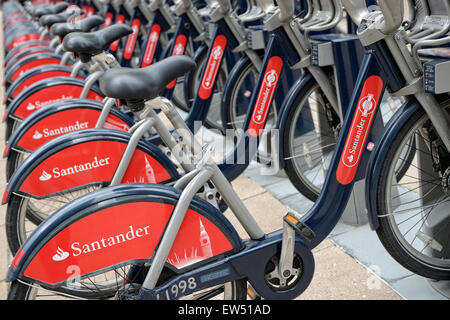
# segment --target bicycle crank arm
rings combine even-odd
[[[141,287],[138,299],[161,300],[177,299],[181,297],[197,293],[201,295],[200,291],[208,288],[212,288],[236,280],[246,278],[256,293],[265,299],[292,299],[300,295],[309,285],[312,279],[314,271],[314,259],[311,251],[300,236],[296,235],[293,242],[293,267],[294,271],[288,279],[277,279],[278,265],[275,261],[279,261],[280,252],[283,234],[281,230],[265,235],[262,240],[246,240],[243,250],[222,259],[214,261],[176,276],[166,283],[151,290]]]

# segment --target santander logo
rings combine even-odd
[[[38,100],[34,101],[34,103],[29,102],[27,106],[26,105],[26,110],[31,111],[39,109],[45,106],[58,101],[61,100],[70,99],[74,98],[71,96],[67,96],[63,94],[60,98],[53,99],[46,101],[40,101]]]
[[[75,241],[69,244],[70,251],[65,251],[58,246],[56,252],[52,257],[52,260],[56,262],[64,261],[66,259],[71,256],[76,257],[87,254],[102,250],[140,238],[147,237],[151,234],[149,230],[150,226],[148,225],[140,227],[134,227],[133,225],[129,225],[128,229],[124,232],[113,235],[102,236],[98,236],[98,240],[86,242],[79,241]]]
[[[336,174],[336,179],[342,184],[347,184],[352,181],[356,173],[359,164],[375,113],[375,111],[383,89],[383,80],[378,76],[374,75],[367,78],[362,89],[351,125],[343,151],[341,155],[341,159]],[[368,148],[369,152],[373,147]]]
[[[42,133],[36,129],[34,135],[31,137],[35,140],[38,140],[44,137],[49,137],[58,136],[63,134],[81,130],[86,129],[88,129],[89,125],[89,122],[85,122],[79,123],[81,122],[77,121],[76,122],[70,125],[65,126],[52,129],[46,128],[42,130]]]
[[[148,41],[144,55],[143,60],[142,67],[148,66],[148,65],[152,64],[153,59],[156,49],[161,29],[162,28],[158,25],[156,24],[152,26]]]
[[[40,132],[36,130],[33,136],[31,137],[36,140],[37,140],[42,138],[43,136]]]
[[[214,48],[211,55],[212,59],[210,59],[207,70],[206,70],[204,79],[202,83],[202,87],[207,90],[211,89],[214,83],[215,75],[217,74],[217,70],[219,67],[220,61],[219,61],[223,54],[223,50],[221,46],[219,45]]]
[[[278,79],[277,71],[273,69],[271,69],[271,70],[267,72],[265,76],[264,81],[267,87],[271,87],[275,84],[277,83]]]
[[[51,170],[51,174],[43,170],[39,179],[41,181],[47,181],[53,178],[56,179],[63,177],[68,176],[102,167],[110,165],[110,157],[103,158],[99,159],[95,156],[93,160],[91,161],[80,164],[76,164],[72,166],[66,168],[62,168],[56,167]]]
[[[55,255],[53,255],[52,260],[55,261],[62,261],[68,258],[69,257],[69,253],[63,250],[59,247],[58,248]]]
[[[179,43],[179,45],[178,43],[174,49],[174,55],[182,55],[184,51],[184,47],[183,44]]]
[[[40,177],[39,176],[39,180],[44,181],[46,181],[52,178],[52,175],[48,174],[44,169]]]
[[[356,161],[359,154],[359,152],[362,148],[361,144],[365,141],[365,137],[367,133],[368,118],[373,112],[376,105],[376,101],[374,99],[374,94],[370,93],[362,98],[361,98],[358,105],[358,109],[357,113],[359,117],[355,127],[357,129],[353,131],[352,142],[347,146],[346,151],[347,155],[343,159],[343,165],[350,167],[356,165]]]
[[[275,56],[270,58],[267,64],[264,75],[261,87],[259,90],[253,113],[249,124],[248,131],[250,135],[257,136],[261,134],[265,124],[275,92],[279,77],[282,70],[283,63],[280,57]]]
[[[200,88],[198,94],[200,98],[205,99],[209,98],[216,79],[227,42],[226,36],[222,35],[218,35],[215,39],[207,63],[206,68],[203,74]]]

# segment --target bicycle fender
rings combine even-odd
[[[79,98],[85,84],[85,81],[81,79],[66,77],[53,78],[45,79],[30,86],[19,94],[8,106],[4,119],[12,116],[19,119],[24,119],[33,112],[45,106],[60,100]],[[91,89],[87,96],[88,99],[103,101],[104,97],[98,86],[94,85]]]
[[[402,127],[421,106],[415,99],[410,99],[404,103],[401,107],[393,116],[389,121],[385,128],[379,143],[375,148],[369,159],[366,171],[365,191],[366,197],[366,206],[368,213],[368,218],[369,224],[372,230],[376,230],[379,226],[377,215],[377,205],[376,201],[377,197],[377,187],[380,174],[383,160],[391,146],[392,142]]]
[[[5,64],[5,70],[7,70],[12,66],[21,61],[21,60],[33,55],[40,54],[54,54],[55,52],[55,48],[50,47],[46,46],[48,47],[33,47],[27,50],[17,54]]]
[[[8,52],[12,50],[16,47],[24,43],[26,43],[34,41],[40,41],[41,35],[38,33],[35,33],[31,34],[21,35],[13,39],[9,39],[6,44],[5,48]],[[46,37],[46,38],[43,39],[48,43],[50,43],[50,39]]]
[[[28,116],[12,134],[6,144],[5,152],[3,156],[8,157],[11,149],[14,149],[26,152],[31,152],[35,150],[40,146],[53,139],[64,134],[75,131],[95,128],[98,119],[103,109],[103,103],[94,100],[86,99],[70,99],[66,100],[61,100],[40,109]],[[130,117],[116,108],[112,108],[105,124],[104,128],[119,130],[127,132],[134,122]]]
[[[42,41],[30,41],[17,46],[12,50],[7,53],[4,60],[7,62],[17,54],[18,54],[27,50],[30,48],[36,47],[38,46],[42,47],[44,46],[48,47],[49,43],[50,42]]]
[[[300,93],[302,95],[303,89],[309,82],[314,80],[310,73],[305,73],[300,79],[296,81],[286,95],[284,100],[280,109],[280,116],[279,116],[276,128],[279,130],[278,139],[278,159],[280,168],[284,168],[285,164],[284,157],[284,147],[283,138],[285,134],[285,129],[288,118],[289,111],[294,107],[294,102]]]
[[[5,94],[5,103],[7,99],[11,100],[14,98],[22,91],[33,84],[39,81],[50,78],[61,77],[70,77],[72,71],[72,67],[59,65],[47,65],[42,67],[29,70],[23,74],[12,83],[8,88]],[[81,70],[77,78],[81,79],[85,79],[87,76],[86,72]]]
[[[37,149],[28,156],[14,173],[10,179],[3,197],[3,204],[8,203],[13,193],[24,196],[35,198],[45,198],[60,192],[74,189],[93,184],[108,184],[111,180],[120,161],[131,136],[128,132],[106,129],[86,129],[66,134],[51,140]],[[178,179],[179,175],[173,163],[155,146],[141,139],[131,159],[129,166],[122,179],[122,183],[134,183],[138,182],[155,183],[166,183]]]
[[[70,280],[72,267],[77,265],[77,276],[83,277],[103,271],[107,271],[116,266],[128,263],[148,262],[157,246],[181,194],[179,190],[163,185],[142,184],[138,183],[105,188],[76,199],[53,214],[41,224],[25,242],[12,261],[6,280],[10,282],[18,278],[32,280],[50,287],[60,285]],[[184,272],[212,260],[216,260],[240,250],[242,246],[241,241],[235,229],[217,209],[205,201],[195,197],[191,203],[169,254],[166,265],[176,273]]]
[[[25,72],[34,68],[38,68],[50,64],[60,64],[61,60],[61,56],[57,54],[53,53],[38,53],[33,55],[25,57],[16,63],[8,67],[5,71],[5,82],[11,83],[16,80],[19,76]],[[66,65],[70,66],[70,62]]]

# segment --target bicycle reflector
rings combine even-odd
[[[13,259],[11,263],[11,265],[15,270],[23,257],[25,253],[20,247]]]
[[[5,146],[5,148],[3,153],[3,157],[6,157],[8,155],[10,147],[9,144],[6,143]]]
[[[8,198],[9,194],[9,190],[7,189],[6,188],[2,199],[2,203],[5,204]]]

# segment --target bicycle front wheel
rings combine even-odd
[[[287,119],[283,141],[284,148],[285,170],[292,184],[296,187],[299,192],[311,201],[315,201],[319,194],[326,176],[336,143],[340,125],[340,119],[331,106],[317,83],[313,80],[310,80],[297,96],[293,106],[290,110]]]
[[[417,274],[431,279],[444,280],[450,279],[450,247],[448,246],[450,238],[450,194],[449,190],[450,176],[450,155],[423,109],[418,109],[403,126],[389,147],[383,159],[377,190],[377,213],[379,224],[377,231],[378,237],[388,252],[404,267]],[[441,104],[448,112],[450,108],[450,99]],[[405,161],[406,155],[412,160]]]

